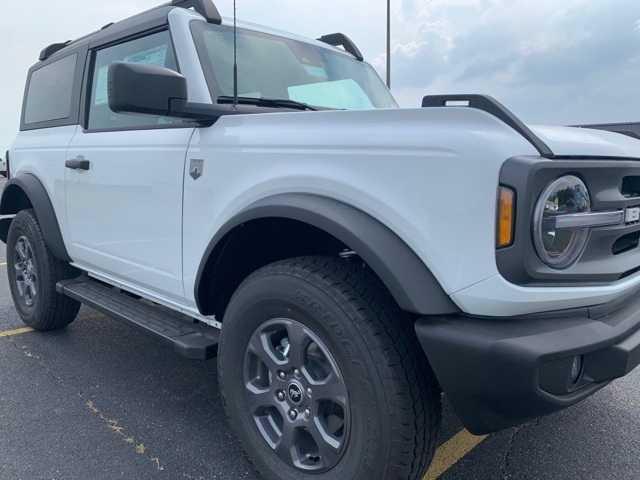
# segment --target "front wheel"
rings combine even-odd
[[[7,240],[7,265],[10,289],[15,307],[25,324],[37,330],[44,331],[57,330],[65,327],[75,319],[80,307],[79,303],[56,292],[56,282],[78,275],[73,268],[53,256],[47,246],[37,220],[32,210],[23,210],[17,214],[10,227]]]
[[[415,337],[412,324],[375,277],[361,267],[342,260],[323,257],[310,257],[284,261],[263,268],[248,278],[235,293],[225,315],[219,354],[219,377],[226,409],[232,425],[257,468],[267,480],[332,479],[357,480],[418,480],[423,476],[433,456],[440,422],[440,395],[433,375]]]

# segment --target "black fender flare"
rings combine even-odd
[[[0,215],[14,215],[26,207],[22,199],[27,198],[33,209],[47,245],[54,256],[60,260],[67,262],[72,262],[65,246],[56,214],[46,189],[35,175],[28,173],[22,173],[10,179],[5,186],[0,203]],[[5,218],[0,221],[0,239],[6,243],[10,226],[14,218]]]
[[[200,263],[195,282],[195,297],[198,308],[202,311],[202,296],[208,293],[200,291],[203,274],[210,261],[214,262],[224,253],[223,240],[231,231],[253,220],[272,218],[281,218],[299,221],[317,228],[329,234],[356,252],[379,277],[403,310],[422,315],[438,315],[456,313],[460,311],[447,294],[430,270],[409,246],[389,228],[365,212],[342,202],[326,197],[310,194],[291,193],[275,195],[256,202],[246,208],[236,215],[221,228],[210,242]]]

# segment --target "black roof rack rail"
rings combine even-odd
[[[55,53],[60,50],[61,50],[71,43],[71,40],[64,42],[51,44],[41,51],[39,58],[40,61],[45,61]]]
[[[431,95],[423,97],[422,107],[460,107],[475,108],[486,112],[496,117],[515,130],[536,148],[540,155],[546,158],[554,158],[555,155],[548,145],[532,131],[517,117],[507,108],[491,96],[475,94],[467,95]]]
[[[158,10],[170,7],[192,8],[204,17],[209,23],[222,24],[222,18],[217,8],[212,0],[172,0],[148,11],[131,18],[140,17]],[[57,52],[71,44],[81,40],[85,40],[88,38],[92,38],[98,33],[108,29],[116,24],[112,22],[102,27],[99,31],[81,38],[77,40],[60,43],[55,43],[42,50],[39,57],[39,61],[45,61]]]
[[[222,23],[222,16],[212,0],[172,0],[170,4],[172,6],[184,8],[192,8],[206,19],[208,23],[218,24],[218,25]]]
[[[364,61],[364,56],[354,42],[346,35],[342,33],[335,33],[322,36],[317,40],[335,47],[341,46],[349,53],[355,57],[359,61]]]

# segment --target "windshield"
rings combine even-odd
[[[291,100],[323,108],[357,110],[384,108],[396,108],[397,104],[380,78],[370,65],[340,52],[291,39],[238,28],[238,93],[240,97]],[[213,97],[233,96],[233,29],[225,26],[218,26],[194,21],[193,28],[194,36]]]

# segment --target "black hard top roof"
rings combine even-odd
[[[99,30],[76,40],[53,44],[47,47],[41,52],[39,60],[43,62],[85,47],[92,48],[126,37],[129,33],[133,34],[163,26],[168,23],[168,15],[171,10],[177,7],[186,8],[192,8],[202,15],[208,21],[212,23],[221,23],[222,19],[217,8],[212,0],[173,0],[164,4],[115,23],[107,24]]]
[[[170,5],[163,5],[141,13],[115,23],[109,24],[97,31],[72,41],[58,44],[54,44],[44,49],[40,56],[40,61],[43,62],[55,59],[78,49],[87,47],[92,48],[126,36],[130,32],[133,34],[137,32],[148,30],[166,25],[168,21],[168,14],[174,7]]]
[[[221,24],[222,18],[213,0],[172,0],[167,3],[114,23],[110,23],[95,32],[75,40],[53,44],[43,49],[39,57],[40,61],[33,66],[31,70],[39,68],[43,63],[48,63],[66,55],[85,49],[98,47],[139,33],[165,26],[168,22],[168,14],[175,8],[192,8],[199,13],[210,23]],[[363,61],[362,53],[349,37],[340,33],[322,36],[318,41],[334,46],[342,46],[358,60]]]

